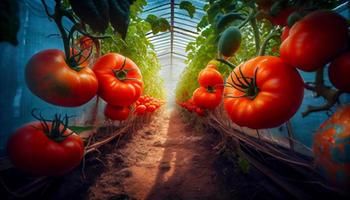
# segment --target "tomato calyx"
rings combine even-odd
[[[59,143],[63,141],[68,137],[74,133],[72,130],[70,134],[65,134],[68,128],[68,122],[70,117],[66,114],[63,117],[59,114],[55,114],[54,118],[51,120],[45,119],[40,112],[37,114],[35,113],[36,109],[33,109],[31,113],[33,117],[39,121],[42,127],[41,127],[46,136],[52,140]],[[51,122],[51,125],[48,124],[48,122]],[[35,127],[33,128],[37,128],[39,127]]]
[[[135,69],[128,69],[130,70],[124,69],[124,68],[126,64],[126,57],[124,57],[124,60],[122,65],[120,69],[114,69],[112,70],[116,78],[121,81],[130,80],[137,80],[132,78],[127,78],[127,76],[128,72],[133,70]]]
[[[215,87],[211,86],[207,86],[206,89],[206,91],[210,93],[214,93],[216,91]]]
[[[77,54],[75,53],[76,49],[72,50],[66,61],[67,65],[72,69],[78,72],[84,68],[85,67],[81,65],[86,62],[91,57],[92,53],[92,48],[88,48],[89,49],[89,53],[85,58],[84,54],[84,50],[85,51],[88,49],[86,48],[82,49],[80,49]]]
[[[256,83],[258,67],[255,69],[254,73],[254,77],[246,77],[243,73],[240,66],[238,66],[238,70],[240,74],[240,77],[234,70],[233,72],[230,76],[232,83],[227,83],[226,87],[232,87],[241,92],[244,93],[243,95],[239,96],[235,96],[225,95],[226,98],[241,98],[246,97],[252,100],[257,96],[259,92],[259,88],[257,86],[257,81]],[[237,81],[237,82],[234,80],[235,78]]]

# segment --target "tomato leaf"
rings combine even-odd
[[[241,171],[246,174],[249,172],[250,166],[248,160],[242,155],[244,154],[240,154],[238,160],[238,165]]]
[[[164,18],[159,18],[156,16],[152,14],[149,14],[145,20],[146,21],[151,25],[152,33],[155,34],[159,33],[160,32],[165,32],[169,30],[170,30],[170,25],[168,21]]]
[[[17,1],[9,0],[4,0],[0,2],[0,42],[4,41],[9,42],[14,45],[17,45],[18,43],[17,37],[17,33],[19,29],[18,7],[18,3]]]
[[[183,1],[179,4],[179,8],[187,11],[190,17],[193,18],[194,16],[194,14],[196,10],[195,6],[193,6],[191,2],[187,1]]]

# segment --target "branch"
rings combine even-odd
[[[324,111],[329,111],[335,104],[339,103],[339,99],[340,95],[344,93],[344,91],[334,89],[324,84],[324,77],[323,73],[324,69],[322,68],[316,72],[315,81],[314,85],[311,85],[311,83],[305,83],[305,89],[315,92],[316,96],[314,97],[322,97],[326,100],[326,104],[316,106],[310,105],[307,108],[302,114],[302,117],[305,117],[311,113],[315,112]]]
[[[231,69],[232,71],[236,66],[234,64],[226,60],[221,58],[217,58],[216,60],[229,66]]]
[[[265,55],[266,48],[270,40],[275,37],[279,37],[279,35],[276,31],[275,33],[275,29],[272,29],[271,31],[264,40],[260,48],[258,55],[261,56]]]

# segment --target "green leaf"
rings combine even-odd
[[[94,129],[95,127],[91,125],[87,126],[69,126],[68,128],[74,132],[78,134],[79,134],[85,131],[89,131]]]
[[[145,20],[146,21],[151,25],[152,33],[155,34],[159,33],[160,32],[165,32],[169,30],[170,30],[170,25],[168,21],[164,18],[159,18],[156,16],[152,14],[149,14]]]
[[[238,161],[238,165],[240,169],[243,173],[247,174],[249,171],[250,166],[248,160],[241,154],[240,153]]]
[[[195,17],[194,16],[194,14],[196,10],[195,6],[193,6],[191,2],[187,1],[182,1],[179,6],[180,9],[186,10],[191,18]]]

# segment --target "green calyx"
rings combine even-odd
[[[228,87],[232,87],[241,92],[245,94],[241,96],[225,96],[228,98],[241,98],[245,97],[251,99],[251,100],[255,99],[257,95],[258,95],[260,90],[259,89],[256,82],[257,78],[257,74],[258,68],[256,68],[254,73],[254,77],[248,77],[244,76],[244,75],[240,67],[241,66],[238,67],[240,75],[239,77],[235,71],[234,71],[231,73],[230,78],[232,83],[227,83],[229,84],[225,86]],[[235,77],[236,81],[234,79]]]
[[[74,133],[72,132],[68,134],[65,134],[68,128],[68,122],[69,118],[66,113],[63,117],[59,114],[55,114],[54,118],[51,120],[45,119],[40,112],[37,114],[35,114],[36,109],[33,109],[32,113],[31,113],[34,118],[40,121],[42,128],[43,131],[47,137],[56,142],[61,142],[65,140],[68,137]],[[51,127],[49,124],[47,123],[51,123]]]

